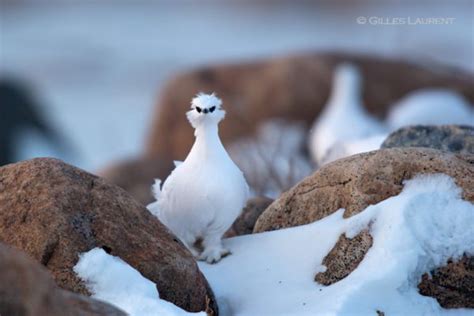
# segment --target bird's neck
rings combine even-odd
[[[195,157],[201,161],[204,159],[213,158],[226,153],[218,134],[218,128],[217,124],[203,124],[196,127],[194,135],[196,139],[194,144],[187,158]]]
[[[360,87],[356,84],[354,82],[342,80],[336,80],[335,85],[330,97],[330,101],[336,110],[345,110],[343,111],[352,110],[358,110],[361,102],[361,98]]]

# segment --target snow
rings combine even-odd
[[[464,253],[474,255],[474,205],[461,199],[461,189],[457,187],[452,179],[445,175],[425,175],[406,182],[403,190],[400,194],[368,207],[362,212],[347,219],[342,218],[342,209],[319,221],[303,226],[232,238],[224,241],[232,253],[215,266],[200,262],[200,267],[214,290],[223,315],[372,315],[377,310],[384,311],[386,315],[465,315],[473,312],[465,309],[446,310],[441,308],[435,299],[419,295],[417,286],[422,274],[446,263],[449,258],[457,259]],[[315,273],[326,269],[321,264],[324,257],[335,244],[340,234],[346,233],[350,238],[368,226],[374,240],[373,245],[357,269],[344,279],[330,286],[319,285],[314,280]]]
[[[404,126],[420,124],[423,125],[440,125],[457,124],[474,125],[474,112],[470,104],[460,94],[448,89],[422,89],[411,93],[395,104],[393,106],[387,116],[387,124],[394,130]]]
[[[100,248],[95,248],[85,253],[81,254],[80,258],[74,269],[78,276],[85,281],[88,289],[94,298],[107,302],[118,307],[132,316],[171,316],[200,315],[204,316],[205,312],[197,313],[190,313],[185,311],[171,303],[160,299],[159,294],[154,283],[144,277],[137,271],[119,258],[110,255]]]

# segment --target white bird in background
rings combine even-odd
[[[397,129],[404,126],[411,125],[433,125],[456,124],[474,125],[474,112],[468,102],[459,94],[454,91],[446,89],[422,89],[409,94],[392,106],[387,117],[387,122],[392,129]]]
[[[218,123],[225,117],[225,112],[221,107],[222,101],[214,95],[199,94],[191,101],[191,110],[187,112],[187,118],[195,130],[195,143],[184,162],[176,164],[176,168],[166,180],[160,191],[160,183],[158,179],[153,187],[156,201],[148,206],[149,210],[176,235],[180,238],[183,242],[198,259],[212,264],[231,252],[223,248],[221,237],[229,228],[240,213],[246,202],[248,197],[249,188],[241,171],[230,158],[220,140],[218,133]],[[195,242],[202,240],[203,250],[201,254],[196,248]]]
[[[368,114],[361,101],[361,77],[358,69],[353,64],[343,64],[337,67],[334,75],[332,92],[328,101],[324,109],[314,123],[310,133],[309,143],[309,147],[313,160],[320,165],[324,162],[328,162],[325,157],[331,150],[332,154],[330,160],[334,160],[343,157],[345,150],[337,150],[336,146],[370,137],[387,133],[385,126],[380,122]],[[339,152],[342,156],[334,155]]]

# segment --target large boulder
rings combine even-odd
[[[418,125],[416,126],[409,126],[401,128],[390,134],[386,139],[381,146],[381,148],[406,147],[424,147],[437,149],[445,151],[463,154],[474,154],[474,126],[451,125],[437,126],[428,126]]]
[[[259,62],[210,66],[180,74],[169,82],[162,91],[155,112],[154,120],[148,138],[146,152],[147,157],[159,157],[165,160],[183,159],[191,147],[193,140],[193,132],[184,114],[189,108],[191,98],[200,91],[207,92],[215,91],[223,100],[223,105],[227,112],[227,119],[220,124],[220,135],[225,146],[245,136],[253,136],[261,122],[276,118],[300,122],[309,127],[325,105],[331,88],[333,72],[336,66],[342,62],[352,62],[359,66],[364,77],[363,98],[368,110],[376,116],[384,117],[390,105],[413,90],[430,87],[442,87],[455,90],[464,96],[470,103],[474,103],[474,76],[456,69],[452,69],[437,65],[422,66],[399,60],[393,60],[372,56],[330,53],[316,53],[304,55],[263,60]]]
[[[349,217],[362,211],[369,205],[375,204],[401,192],[404,180],[410,179],[417,174],[424,173],[444,173],[454,178],[456,182],[463,190],[464,199],[474,202],[474,155],[459,155],[426,148],[390,148],[351,156],[326,165],[302,181],[271,204],[259,218],[255,226],[254,232],[260,232],[306,224],[326,217],[341,208],[345,209],[344,217]]]
[[[345,208],[344,217],[346,218],[359,213],[367,207],[400,193],[403,187],[403,182],[418,174],[443,173],[452,177],[458,186],[463,189],[462,197],[466,200],[474,203],[474,155],[462,155],[425,148],[390,148],[351,156],[326,165],[285,193],[270,205],[258,219],[253,232],[262,232],[311,223],[327,216],[341,208]],[[421,293],[435,297],[443,307],[471,307],[474,303],[472,288],[474,287],[474,267],[471,257],[456,263],[450,263],[445,267],[441,267],[436,271],[431,271],[432,278],[425,276],[420,284]],[[335,246],[323,260],[323,264],[327,267],[326,271],[317,274],[315,278],[320,284],[330,285],[346,277],[356,268],[372,245],[372,236],[365,230],[351,239],[342,234]],[[470,276],[467,280],[466,275]]]
[[[124,312],[108,304],[92,299],[88,297],[63,290],[57,287],[46,269],[36,262],[29,258],[24,254],[5,245],[0,244],[0,315],[19,316],[35,316],[39,315],[58,316],[66,315],[71,316],[126,316]]]
[[[73,267],[77,262],[80,254],[100,246],[107,252],[122,259],[156,284],[161,297],[188,311],[207,311],[217,313],[217,308],[211,289],[192,256],[177,238],[147,210],[122,189],[109,184],[105,180],[54,159],[34,159],[29,161],[8,165],[0,169],[0,241],[18,248],[26,252],[48,269],[59,286],[77,293],[89,294],[84,284],[73,271]]]

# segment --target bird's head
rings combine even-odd
[[[192,99],[191,104],[191,110],[187,112],[187,117],[189,121],[194,128],[205,125],[216,125],[223,119],[225,115],[225,111],[221,108],[222,102],[214,93],[210,94],[199,93],[197,96]]]

